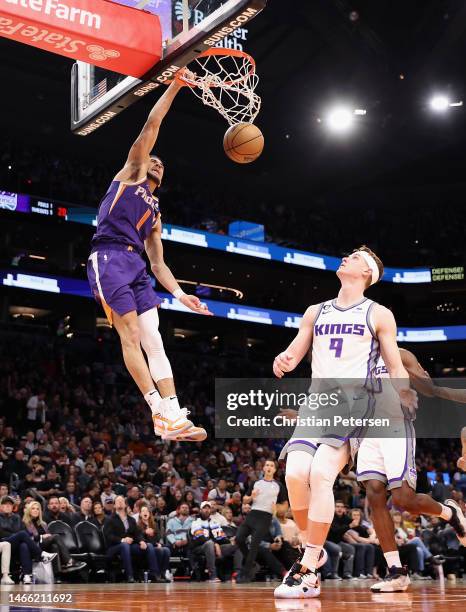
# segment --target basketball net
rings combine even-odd
[[[213,108],[219,112],[231,126],[240,123],[253,123],[260,110],[261,104],[261,98],[255,91],[259,78],[255,70],[255,61],[251,56],[242,51],[220,48],[213,48],[199,55],[190,65],[190,69],[194,74],[194,78],[177,77],[183,84],[189,86],[191,90],[205,105]]]

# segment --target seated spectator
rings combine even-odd
[[[232,510],[233,516],[233,517],[237,517],[241,515],[242,499],[240,491],[236,491],[231,494],[231,497],[227,503],[228,507]]]
[[[166,528],[166,538],[172,552],[175,556],[186,554],[186,548],[188,544],[188,536],[193,520],[189,512],[189,505],[185,502],[180,502],[176,511],[176,516],[169,519]]]
[[[156,560],[158,568],[155,579],[156,582],[171,582],[171,580],[167,578],[167,572],[169,572],[170,549],[163,545],[163,541],[158,533],[154,518],[147,505],[141,505],[137,524],[142,534],[143,540],[147,543],[148,547],[152,546],[154,548]]]
[[[90,522],[97,526],[100,529],[102,529],[107,517],[101,502],[97,501],[93,503],[92,510],[92,517],[90,520]]]
[[[210,518],[221,526],[227,525],[226,524],[226,520],[225,518],[219,510],[219,509],[215,500],[208,500],[210,505],[211,511]],[[201,506],[202,508],[202,503]]]
[[[33,501],[26,506],[23,517],[23,522],[26,529],[32,538],[39,546],[42,551],[55,553],[57,569],[58,573],[63,573],[82,570],[87,564],[83,562],[77,562],[72,559],[60,535],[58,534],[50,534],[48,530],[47,525],[42,518],[42,510],[39,502]]]
[[[14,501],[10,496],[4,496],[0,501],[0,542],[10,542],[12,558],[19,557],[23,575],[23,584],[32,584],[32,560],[47,562],[51,562],[56,557],[56,553],[53,554],[41,551],[40,547],[32,540],[28,532],[22,528],[21,520],[18,514],[13,513]]]
[[[335,514],[329,531],[328,538],[324,546],[329,556],[332,567],[332,573],[325,578],[331,578],[338,579],[339,576],[338,571],[339,562],[341,557],[343,564],[343,578],[350,579],[353,577],[353,573],[355,549],[353,545],[344,540],[344,534],[348,531],[351,519],[347,514],[345,504],[340,500],[336,500],[335,505]]]
[[[0,544],[1,568],[1,585],[10,585],[15,584],[9,575],[10,571],[11,549],[11,544],[5,541],[1,541]]]
[[[106,500],[110,499],[114,500],[116,496],[116,494],[113,490],[113,488],[111,480],[107,477],[106,477],[102,479],[101,486],[102,487],[101,500],[101,501],[104,506],[106,502]]]
[[[107,558],[110,560],[117,556],[121,558],[126,577],[128,583],[135,583],[132,556],[138,557],[145,556],[147,560],[150,572],[151,579],[156,580],[158,568],[153,546],[149,547],[143,538],[134,518],[128,515],[126,501],[123,496],[116,496],[114,512],[108,520],[104,523],[103,530],[106,543],[108,547],[107,552]]]
[[[114,499],[116,499],[116,495],[115,498],[111,497],[105,498],[104,500],[103,507],[106,517],[110,516],[113,512],[114,508]]]
[[[236,575],[241,570],[242,558],[241,552],[236,544],[232,544],[226,535],[221,526],[216,520],[211,517],[211,503],[207,500],[201,503],[200,512],[200,517],[194,520],[191,526],[192,544],[192,553],[194,557],[201,555],[205,556],[209,582],[221,582],[217,575],[216,560],[233,556],[234,572]],[[226,519],[222,517],[225,523]]]
[[[194,511],[199,512],[200,508],[200,504],[196,501],[194,497],[194,493],[192,491],[188,490],[185,494],[184,496],[184,500],[188,505],[190,509],[190,513]]]
[[[290,543],[288,544],[294,548],[299,548],[301,544],[299,536],[299,530],[296,523],[292,519],[287,516],[289,510],[279,505],[276,509],[276,518],[279,522],[283,537],[284,541]]]
[[[227,523],[222,527],[225,533],[232,543],[236,543],[234,541],[238,527],[233,519],[233,513],[231,507],[225,506],[221,512],[225,519]]]
[[[80,503],[80,511],[73,513],[72,517],[72,525],[75,526],[80,522],[85,521],[89,521],[93,518],[92,509],[93,502],[91,496],[84,496]]]
[[[419,537],[415,537],[413,533],[409,536],[405,528],[401,512],[397,511],[393,511],[392,516],[395,532],[395,537],[400,553],[400,559],[402,555],[407,561],[408,568],[412,573],[413,579],[422,579],[421,572],[424,572],[426,561],[430,560],[433,556],[424,543]]]
[[[135,505],[138,500],[142,499],[142,495],[140,490],[138,486],[133,486],[128,490],[127,495],[127,503],[132,512],[132,509],[133,511]],[[136,520],[137,522],[137,517]]]
[[[165,517],[168,515],[167,510],[167,503],[165,499],[161,494],[157,498],[156,506],[154,511],[153,512],[154,516],[157,517]]]
[[[71,516],[75,511],[74,507],[73,507],[68,499],[64,497],[59,497],[59,501],[60,511],[66,515],[69,515],[70,520],[71,520]]]
[[[71,504],[75,505],[79,505],[80,497],[76,483],[72,481],[68,481],[65,486],[65,492],[63,496],[70,501]]]
[[[192,476],[190,482],[190,484],[187,488],[187,490],[192,492],[195,500],[197,504],[200,504],[203,500],[203,495],[204,489],[200,486],[200,482],[198,477],[196,476]]]
[[[378,541],[374,530],[363,525],[362,522],[362,512],[358,507],[350,511],[351,520],[348,531],[344,535],[344,540],[348,543],[353,545],[355,549],[354,568],[354,574],[356,578],[366,578],[373,577],[375,564],[375,554]]]
[[[209,491],[207,498],[210,501],[215,501],[217,506],[223,506],[229,502],[230,498],[230,494],[227,490],[227,482],[225,478],[219,478],[218,482],[216,487]]]
[[[286,567],[290,567],[297,558],[299,554],[297,550],[292,549],[290,545],[284,541],[279,521],[273,516],[270,526],[269,532],[265,538],[260,543],[257,555],[257,559],[260,564],[265,566],[266,570],[276,577],[281,579],[286,573]],[[284,558],[282,555],[285,544],[291,549],[292,553],[291,558],[285,553]]]
[[[60,499],[56,496],[51,495],[47,502],[47,508],[44,513],[44,519],[47,524],[51,523],[52,521],[59,520],[71,525],[73,524],[72,521],[71,514],[67,512],[66,513],[61,511]]]

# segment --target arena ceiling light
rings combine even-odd
[[[332,108],[328,113],[325,119],[325,123],[331,132],[343,134],[347,133],[354,128],[355,118],[359,118],[366,115],[366,109],[353,109],[347,106],[340,105]]]
[[[448,96],[444,94],[435,94],[430,100],[430,107],[434,112],[441,113],[445,113],[449,108],[454,107],[459,107],[463,106],[463,101],[456,101],[452,102]]]

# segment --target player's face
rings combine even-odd
[[[365,272],[367,269],[367,265],[364,259],[357,253],[353,253],[347,257],[343,257],[342,261],[337,271],[337,275],[340,279],[345,278],[360,278],[365,276]]]
[[[161,184],[164,172],[164,166],[162,161],[158,158],[154,156],[150,158],[150,163],[149,168],[147,174],[149,179],[151,179],[156,182],[157,186]]]

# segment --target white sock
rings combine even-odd
[[[323,547],[320,545],[316,545],[307,543],[303,557],[301,561],[301,564],[311,571],[316,571],[318,561]]]
[[[307,530],[301,531],[300,529],[299,533],[299,537],[300,541],[302,547],[305,548],[307,540]]]
[[[179,401],[176,395],[175,396],[171,396],[167,398],[163,398],[167,401],[170,408],[174,409],[178,411],[181,409],[179,403]]]
[[[452,518],[453,512],[452,508],[443,504],[441,504],[442,508],[442,512],[439,516],[443,519],[447,521],[448,521]]]
[[[159,413],[159,405],[161,400],[161,396],[155,388],[150,391],[143,396],[151,409],[153,415]]]
[[[388,568],[390,568],[394,566],[398,568],[402,568],[400,557],[398,549],[397,551],[391,551],[383,554],[386,560]]]

